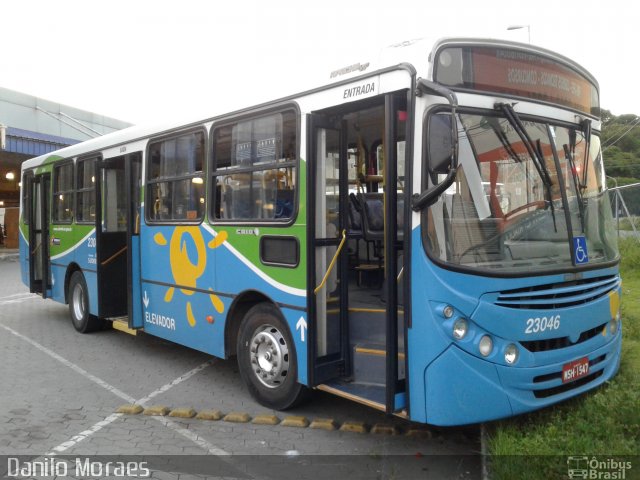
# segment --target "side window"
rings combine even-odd
[[[203,218],[205,200],[203,167],[205,154],[205,134],[199,131],[150,143],[148,158],[148,171],[147,204],[148,220],[162,222],[173,222],[177,221],[196,222]]]
[[[54,222],[61,223],[70,223],[73,219],[73,195],[74,191],[73,186],[73,162],[66,163],[54,166],[53,175],[53,208],[52,217]]]
[[[96,158],[78,160],[77,165],[77,186],[76,221],[79,223],[95,223],[95,171]]]
[[[279,221],[291,219],[294,211],[296,184],[297,146],[297,116],[295,111],[285,111],[260,117],[253,118],[215,128],[213,132],[213,151],[212,188],[215,188],[212,217],[219,220],[240,221]]]

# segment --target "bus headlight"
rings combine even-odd
[[[465,318],[459,318],[455,320],[453,326],[452,333],[455,339],[460,340],[464,338],[467,333],[468,329],[468,323]]]
[[[517,346],[513,344],[510,344],[506,347],[504,356],[506,364],[512,365],[518,360],[519,354]]]
[[[489,335],[485,335],[480,339],[479,346],[479,350],[482,356],[486,357],[490,355],[492,351],[493,347],[493,342],[490,336]]]

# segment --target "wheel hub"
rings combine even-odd
[[[289,369],[289,354],[287,345],[284,337],[278,329],[269,325],[258,328],[251,339],[250,348],[250,356],[253,371],[259,381],[268,388],[275,388],[281,385],[284,380]]]
[[[84,316],[85,309],[84,302],[84,296],[82,288],[80,285],[76,285],[73,292],[72,298],[73,304],[73,308],[76,320],[80,321]]]

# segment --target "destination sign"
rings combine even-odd
[[[596,87],[588,78],[558,60],[535,53],[514,49],[491,47],[468,46],[446,48],[439,52],[435,68],[435,80],[448,86],[525,97],[557,104],[591,114],[598,114],[599,101]]]

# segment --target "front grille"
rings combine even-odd
[[[619,276],[612,275],[552,284],[540,285],[499,292],[495,305],[508,308],[521,309],[531,309],[535,310],[565,308],[588,303],[603,297],[607,295],[619,285]]]
[[[562,379],[562,371],[557,371],[559,372],[554,372],[549,374],[541,375],[537,376],[533,378],[533,383],[540,383],[556,379]],[[599,364],[605,360],[606,355],[602,355],[597,357],[589,362],[589,367],[590,369],[594,366]],[[570,383],[565,385],[572,385]]]
[[[606,327],[606,323],[603,324],[588,330],[581,332],[580,336],[576,342],[572,343],[568,337],[561,337],[549,339],[529,341],[521,341],[520,343],[524,348],[533,353],[559,349],[582,343],[598,335]]]
[[[534,391],[535,398],[545,398],[563,393],[574,389],[584,385],[596,379],[602,375],[604,371],[600,370],[587,376],[570,383],[560,385],[552,388]]]

